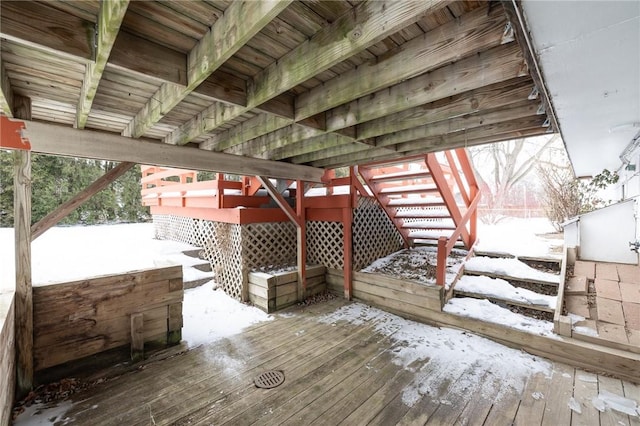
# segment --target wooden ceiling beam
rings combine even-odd
[[[361,164],[373,161],[377,159],[383,159],[400,157],[469,146],[471,141],[476,144],[493,142],[492,137],[505,133],[527,136],[547,133],[547,128],[542,127],[546,117],[539,115],[532,115],[526,117],[483,126],[473,129],[433,136],[392,146],[373,148],[369,150],[358,150],[352,153],[345,153],[345,149],[328,150],[313,160],[311,156],[303,159],[311,161],[299,161],[304,158],[293,158],[292,162],[296,164],[309,164],[315,167],[331,168],[354,164]]]
[[[355,129],[359,139],[366,139],[394,132],[398,132],[418,126],[425,125],[458,116],[501,107],[527,99],[533,86],[532,80],[527,76],[525,76],[472,90],[467,92],[459,93],[425,104],[417,106],[373,120],[358,124]]]
[[[85,127],[93,102],[97,89],[119,31],[121,25],[129,4],[129,0],[111,0],[101,2],[98,16],[96,48],[95,49],[95,60],[87,64],[79,101],[77,106],[75,127],[81,129]]]
[[[0,59],[0,112],[4,114],[8,117],[13,117],[13,92],[9,78],[1,58]]]
[[[356,152],[355,153],[338,156],[324,158],[313,162],[310,164],[316,164],[320,167],[329,169],[357,164],[362,164],[378,160],[382,160],[402,158],[402,154],[387,148],[372,148],[368,150]]]
[[[499,46],[417,77],[396,85],[392,87],[358,99],[333,109],[327,112],[327,131],[333,131],[352,126],[425,104],[457,94],[528,75],[521,51],[515,43]]]
[[[397,152],[405,153],[428,152],[423,150],[435,151],[468,146],[469,141],[481,139],[487,141],[486,143],[493,142],[492,136],[505,133],[516,133],[524,130],[535,129],[539,130],[538,134],[545,134],[549,129],[542,126],[547,117],[540,115],[531,115],[531,116],[487,125],[468,130],[464,130],[457,132],[429,137],[417,140],[401,143],[393,147]]]
[[[522,138],[533,137],[549,133],[547,128],[537,126],[526,129],[521,129],[503,133],[494,133],[489,136],[479,137],[469,139],[468,137],[464,140],[457,138],[449,141],[452,145],[452,149],[457,148],[463,148],[505,141]],[[408,156],[425,153],[422,149],[417,150],[410,150],[402,153],[403,156]]]
[[[164,140],[168,143],[182,145],[226,123],[247,111],[260,105],[357,53],[376,43],[403,28],[417,21],[423,16],[447,5],[452,0],[422,0],[418,1],[388,2],[362,2],[327,26],[322,29],[310,39],[258,74],[248,86],[246,107],[220,112],[217,105],[212,106],[177,129]]]
[[[443,125],[450,126],[447,121],[459,117],[466,117],[477,112],[491,110],[526,101],[532,87],[531,79],[527,77],[521,77],[516,79],[448,97],[428,104],[412,108],[407,110],[358,125],[356,132],[358,141],[363,141],[369,145],[383,146],[385,142],[371,140],[372,137],[383,135],[393,138],[396,133],[401,134],[406,130],[419,126]],[[345,145],[346,141],[337,142],[329,133],[324,136],[317,137],[310,141],[302,141],[276,149],[258,157],[279,160],[304,154],[309,154],[302,163],[313,161],[319,159],[311,154],[315,151],[321,151],[320,156],[328,148]],[[468,126],[469,122],[461,121],[461,124]]]
[[[445,66],[382,90],[372,95],[374,102],[367,96],[347,104],[353,108],[342,106],[327,112],[327,130],[333,132],[342,130],[346,124],[357,125],[355,138],[342,137],[342,144],[357,140],[366,140],[378,131],[387,133],[404,130],[404,126],[415,127],[421,119],[425,124],[454,116],[515,102],[526,99],[531,89],[530,83],[526,83],[526,90],[521,86],[506,91],[508,85],[525,81],[530,82],[529,76],[523,72],[523,62],[516,45],[499,46],[453,64]],[[305,140],[304,134],[300,132],[295,135],[290,134],[295,128],[291,126],[248,141],[224,151],[246,155],[260,155],[269,150],[277,149]],[[392,119],[384,119],[389,114],[398,114],[408,110],[414,115],[407,119],[396,122]],[[434,106],[432,111],[430,103],[442,102],[446,106]],[[314,137],[327,132],[319,131],[306,137]],[[332,135],[327,140],[336,138]],[[382,126],[377,120],[383,121]]]
[[[360,142],[352,142],[352,143],[340,145],[332,145],[330,144],[319,149],[313,149],[312,151],[298,154],[289,158],[290,162],[294,164],[303,164],[312,162],[322,158],[326,155],[330,157],[338,156],[342,156],[371,149],[371,145]]]
[[[325,134],[299,142],[286,145],[276,149],[270,150],[254,156],[256,158],[261,158],[273,160],[282,160],[287,158],[294,157],[315,152],[334,147],[357,145],[365,148],[373,146],[373,140],[363,141],[356,141],[331,132],[330,134]]]
[[[163,83],[159,89],[131,121],[123,131],[123,135],[137,138],[143,135],[194,90],[283,10],[290,4],[291,0],[256,1],[249,0],[233,2],[225,11],[224,15],[220,17],[205,35],[188,54],[187,61],[187,82],[186,86],[170,83]],[[225,105],[215,102],[212,108],[219,112],[236,113],[245,107]],[[173,142],[170,138],[165,142]],[[209,118],[204,116],[205,121]]]
[[[405,142],[424,139],[429,137],[442,135],[502,122],[525,117],[536,115],[540,105],[539,101],[530,101],[526,99],[518,103],[509,105],[505,107],[469,114],[421,126],[417,126],[413,128],[391,133],[375,138],[375,147],[381,147],[392,146]]]
[[[296,120],[301,120],[320,113],[342,104],[369,94],[478,52],[500,45],[502,41],[503,31],[506,20],[499,8],[488,14],[486,8],[481,8],[433,30],[404,44],[400,47],[388,52],[375,63],[366,63],[309,91],[302,94],[296,98]],[[239,140],[237,133],[232,139],[224,140],[225,134],[210,142],[203,142],[199,147],[207,149],[217,142],[221,152],[250,140]],[[255,141],[256,149],[246,145],[241,148],[249,151],[249,155],[259,154],[261,141]],[[263,135],[278,129],[270,128],[262,128]]]
[[[26,136],[30,141],[32,151],[47,154],[123,162],[124,161],[145,164],[242,175],[259,175],[285,179],[301,179],[311,182],[320,182],[324,171],[316,168],[285,163],[244,157],[201,150],[196,148],[178,147],[162,143],[142,140],[136,140],[116,134],[97,131],[75,129],[68,127],[26,120]]]
[[[356,100],[327,112],[327,132],[335,132],[347,127],[364,123],[356,132],[357,136],[351,140],[362,140],[366,138],[360,135],[360,129],[365,135],[374,133],[368,129],[382,129],[375,121],[389,115],[411,109],[422,108],[427,104],[459,94],[481,89],[489,85],[498,87],[519,77],[527,77],[522,57],[516,43],[499,46],[453,64],[445,66]],[[288,136],[285,131],[277,131],[275,135],[270,133],[240,145],[233,152],[242,151],[243,155],[258,155],[269,149],[281,148],[289,143],[299,143],[302,139]],[[478,111],[479,103],[467,98],[457,114],[464,114],[464,108]],[[385,132],[397,131],[394,121],[388,120],[384,125]],[[501,102],[505,99],[492,91],[491,95]],[[419,112],[418,116],[429,121],[429,116]],[[515,96],[520,96],[524,93],[516,92]],[[343,143],[349,142],[348,138],[344,138]],[[517,100],[527,99],[525,95]],[[406,121],[397,123],[406,125]]]
[[[486,7],[482,7],[405,43],[381,57],[374,64],[366,63],[302,94],[296,100],[296,119],[301,119],[338,106],[424,73],[501,44],[506,19],[499,7],[488,12]]]
[[[37,45],[50,52],[56,53],[61,52],[88,61],[92,59],[93,48],[91,43],[94,39],[94,24],[90,22],[49,6],[44,2],[22,1],[1,1],[0,6],[0,33],[2,37],[22,43],[26,42]]]

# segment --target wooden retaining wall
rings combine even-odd
[[[529,353],[594,371],[604,372],[625,380],[636,382],[640,376],[640,354],[594,344],[569,337],[561,336],[549,337],[537,335],[503,325],[447,313],[439,309],[435,309],[436,305],[425,295],[420,303],[411,303],[410,299],[421,295],[410,295],[410,291],[426,291],[414,287],[411,282],[398,280],[380,275],[355,272],[353,283],[354,298],[405,318],[434,325],[464,329],[511,347],[521,349]],[[329,290],[338,294],[343,294],[342,270],[327,270],[327,281]],[[432,308],[428,308],[426,304],[431,304]],[[383,286],[389,287],[380,291]],[[433,287],[420,286],[429,289]]]
[[[359,272],[353,272],[353,296],[357,299],[375,304],[384,308],[401,310],[426,309],[441,312],[444,301],[444,287],[432,285],[427,285],[406,280],[402,280],[390,277],[385,275]]]
[[[134,342],[172,344],[178,343],[181,339],[183,289],[182,266],[163,267],[129,272],[123,274],[97,277],[78,281],[33,287],[34,323],[34,367],[36,371],[111,349],[131,344],[133,335]]]
[[[249,300],[256,306],[269,313],[283,309],[296,303],[297,299],[298,271],[290,271],[273,274],[258,272],[250,272],[248,275],[248,282]],[[309,297],[322,292],[326,290],[325,275],[325,267],[321,265],[313,265],[306,268],[307,281],[306,296]]]
[[[0,425],[4,426],[10,424],[14,396],[16,367],[15,362],[15,328],[14,293],[10,292],[4,294],[0,294]]]

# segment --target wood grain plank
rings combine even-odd
[[[547,425],[570,424],[572,411],[569,407],[569,401],[573,394],[573,386],[575,369],[565,364],[554,363],[552,376],[553,386],[551,386],[546,397],[546,403],[541,425]]]
[[[630,424],[630,420],[628,415],[607,407],[603,412],[600,413],[600,425],[603,426],[614,426],[612,425],[622,426]],[[598,375],[598,387],[599,393],[605,391],[615,395],[623,397],[624,395],[623,383],[618,379],[613,378],[602,375]]]
[[[581,413],[573,412],[571,419],[571,426],[586,426],[599,424],[599,419],[600,415],[598,411],[593,405],[592,401],[598,394],[598,378],[596,374],[576,370],[574,378],[574,392],[573,396],[576,402],[580,403],[581,409]]]
[[[522,394],[522,398],[514,419],[513,425],[537,425],[541,424],[545,410],[545,407],[549,400],[549,392],[550,382],[544,374],[539,373],[529,378]]]

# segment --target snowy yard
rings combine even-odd
[[[171,241],[154,239],[153,223],[91,226],[54,227],[32,243],[33,275],[34,285],[81,279],[101,275],[120,273],[133,270],[178,264],[183,265],[183,276],[185,280],[200,278],[206,273],[193,268],[194,258],[184,255],[183,251],[196,248],[187,244]],[[213,281],[197,288],[185,290],[183,309],[183,339],[191,347],[214,341],[237,333],[252,324],[273,318],[258,309],[237,302],[221,291],[213,291]],[[13,229],[0,227],[0,255],[4,261],[0,273],[0,293],[13,285]],[[234,318],[233,322],[227,318]]]

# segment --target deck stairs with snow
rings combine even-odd
[[[465,264],[463,274],[453,287],[451,296],[456,297],[467,297],[479,299],[485,299],[500,306],[530,317],[552,321],[557,304],[558,287],[560,282],[561,260],[550,257],[517,257],[507,253],[475,252],[473,257]]]
[[[476,235],[477,206],[480,199],[480,192],[465,148],[366,164],[358,167],[358,172],[401,235],[407,248],[419,245],[438,245],[439,257],[443,263],[454,247],[471,248],[475,242]],[[439,285],[444,285],[444,267],[436,278]]]
[[[190,263],[189,267],[201,272],[203,273],[192,277],[186,277],[183,281],[183,288],[186,289],[194,288],[202,285],[212,280],[212,267],[210,262],[204,257],[203,250],[199,248],[195,249],[187,250],[181,252],[186,256],[193,258],[195,260]]]

